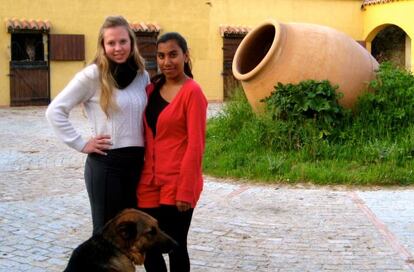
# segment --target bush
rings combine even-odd
[[[361,130],[367,139],[375,139],[379,137],[394,137],[399,134],[409,126],[414,120],[414,76],[410,73],[402,69],[398,69],[389,63],[382,63],[377,74],[377,78],[370,83],[370,87],[373,91],[361,96],[356,106],[356,111],[354,119],[354,128]]]
[[[298,134],[304,133],[304,135],[315,134],[311,127],[316,128],[318,137],[322,138],[337,136],[345,121],[350,115],[350,111],[345,109],[338,104],[338,100],[344,95],[341,93],[336,93],[338,86],[333,86],[327,81],[306,80],[296,84],[284,84],[279,83],[275,87],[275,91],[268,97],[262,100],[266,105],[266,110],[273,120],[281,120],[291,124],[291,127],[295,129],[289,133]]]

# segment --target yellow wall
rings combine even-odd
[[[84,34],[86,43],[86,62],[65,62],[51,61],[50,66],[50,81],[52,99],[62,89],[75,73],[92,60],[95,52],[98,29],[106,16],[118,14],[125,16],[130,22],[156,22],[161,26],[162,32],[177,31],[183,34],[188,40],[195,78],[201,85],[206,95],[209,100],[222,100],[223,96],[222,69],[223,56],[222,47],[222,38],[219,32],[219,28],[221,24],[236,25],[241,25],[253,27],[271,17],[283,22],[307,22],[327,25],[343,31],[358,41],[363,39],[363,20],[360,8],[361,0],[262,0],[258,1],[244,0],[123,0],[116,1],[102,0],[73,0],[69,1],[55,0],[3,0],[0,9],[0,106],[9,105],[10,101],[9,79],[7,75],[9,71],[10,49],[10,35],[6,30],[4,21],[6,18],[47,19],[52,23],[51,34]]]
[[[408,55],[408,59],[406,61],[406,68],[414,72],[413,66],[410,64],[414,63],[414,55],[410,53],[414,51],[414,43],[410,41],[414,36],[414,26],[413,22],[414,6],[414,1],[397,1],[391,3],[366,6],[363,12],[364,23],[363,36],[367,41],[369,46],[372,41],[378,33],[380,31],[390,24],[396,25],[404,30],[408,36],[406,43],[406,55]]]

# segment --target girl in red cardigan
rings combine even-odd
[[[145,130],[145,161],[142,175],[137,190],[138,207],[157,219],[162,229],[178,242],[179,247],[169,254],[170,271],[183,272],[190,271],[190,264],[187,247],[187,236],[194,208],[198,201],[203,187],[202,168],[202,159],[205,143],[205,136],[207,101],[200,87],[192,78],[188,48],[185,39],[178,33],[172,32],[162,35],[157,42],[157,63],[161,73],[155,76],[147,89],[149,99],[144,118]],[[153,271],[160,272],[167,271],[166,265],[160,252],[154,251],[147,253],[145,263],[146,271]]]

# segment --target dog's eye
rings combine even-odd
[[[153,236],[157,235],[157,229],[154,227],[152,227],[148,233],[149,235]]]

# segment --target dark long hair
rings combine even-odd
[[[181,48],[184,54],[189,52],[188,48],[187,43],[184,37],[180,34],[176,32],[167,32],[159,37],[156,43],[157,48],[160,43],[164,43],[168,41],[172,40],[176,41],[177,45]],[[151,82],[154,84],[156,89],[160,89],[166,81],[165,76],[164,74],[160,73],[158,74],[157,74],[151,78]],[[191,62],[189,58],[188,60],[189,61],[184,63],[184,72],[188,77],[193,78]]]

